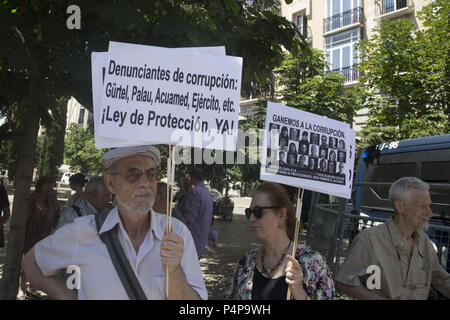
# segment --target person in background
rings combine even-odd
[[[6,170],[1,170],[0,179],[0,181],[3,185],[6,190],[8,189],[8,178]]]
[[[298,245],[295,251],[295,257],[292,256],[295,228],[295,212],[294,207],[285,189],[276,183],[266,182],[258,187],[253,195],[250,207],[246,209],[245,213],[251,224],[257,238],[263,242],[262,247],[248,251],[239,261],[233,270],[229,287],[225,293],[225,299],[240,300],[286,300],[288,287],[291,289],[291,299],[299,300],[314,299],[332,299],[335,293],[334,284],[329,269],[323,256],[302,245]]]
[[[335,278],[337,288],[356,299],[371,300],[397,299],[426,300],[432,287],[450,299],[450,275],[440,264],[432,244],[426,233],[429,220],[432,216],[429,185],[416,177],[403,177],[394,182],[390,187],[389,196],[396,214],[385,223],[377,226],[365,229],[356,236],[352,243],[345,261]],[[374,266],[380,271],[378,287],[369,281]]]
[[[6,176],[6,172],[4,169],[0,178],[2,180],[0,184],[0,248],[4,248],[4,232],[3,228],[4,224],[6,224],[7,221],[10,216],[10,204],[8,196],[7,187]]]
[[[176,207],[179,208],[184,197],[188,191],[189,187],[189,178],[187,177],[183,177],[185,178],[180,179],[178,183],[177,183],[180,188],[178,192],[174,195],[174,199],[173,199],[176,203]]]
[[[84,193],[81,199],[76,203],[66,208],[61,214],[58,222],[57,229],[58,229],[65,225],[74,221],[74,219],[91,214],[96,214],[110,209],[111,194],[104,183],[103,177],[92,177],[86,185]]]
[[[179,209],[186,221],[186,225],[190,231],[194,240],[197,252],[199,260],[207,243],[213,216],[213,201],[210,193],[203,181],[203,178],[200,169],[196,167],[191,167],[189,171],[189,189],[182,202]]]
[[[72,175],[69,179],[69,185],[71,189],[75,191],[75,194],[72,195],[68,198],[67,203],[67,207],[69,207],[75,204],[82,199],[84,193],[83,189],[87,181],[86,177],[81,173],[79,173]]]
[[[23,254],[26,254],[36,243],[50,235],[55,222],[59,215],[59,205],[57,201],[57,194],[53,187],[55,184],[55,179],[47,176],[42,176],[36,181],[35,190],[30,194],[28,214]],[[31,286],[27,289],[26,279],[22,273],[21,286],[22,292],[18,295],[41,297]]]
[[[158,182],[157,185],[157,189],[156,198],[153,206],[153,210],[157,213],[162,214],[167,214],[167,183],[163,182]],[[176,218],[182,222],[186,225],[186,222],[184,218],[177,208],[172,208],[172,217]]]

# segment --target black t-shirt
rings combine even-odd
[[[280,277],[275,279],[267,278],[258,270],[258,267],[255,267],[255,272],[253,277],[252,300],[286,300],[288,287],[285,280],[285,276]]]

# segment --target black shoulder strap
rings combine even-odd
[[[75,205],[72,205],[71,208],[73,208],[76,212],[78,216],[79,217],[83,216],[82,215],[81,211],[79,207]]]
[[[112,229],[106,232],[100,234],[100,230],[109,212],[108,210],[95,215],[97,229],[100,238],[107,248],[112,262],[130,300],[148,300],[130,264],[128,259],[125,254],[118,238],[117,231],[117,225]]]

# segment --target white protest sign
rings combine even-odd
[[[265,134],[261,164],[261,180],[265,180],[284,184],[350,199],[351,195],[351,189],[354,166],[355,132],[348,124],[321,116],[268,101],[265,129]]]
[[[133,141],[105,137],[97,135],[98,129],[98,125],[101,115],[101,102],[103,83],[104,71],[106,70],[107,60],[107,52],[93,52],[91,55],[91,61],[92,83],[94,119],[95,145],[97,149],[124,146],[128,146],[150,144],[155,144],[148,141],[142,142],[137,139]],[[176,48],[167,48],[147,46],[139,45],[145,50],[176,50],[193,53],[202,54],[208,54],[212,55],[225,56],[225,47],[198,47]],[[126,48],[126,46],[137,46],[132,44],[120,43],[120,48]],[[117,47],[117,42],[110,42],[110,47]]]
[[[177,50],[155,48],[129,44],[111,43],[107,54],[105,76],[103,85],[97,136],[107,138],[118,139],[123,145],[156,143],[234,151],[236,147],[242,63],[242,58],[204,54],[181,52]]]

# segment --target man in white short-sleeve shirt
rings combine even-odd
[[[107,231],[118,225],[118,238],[144,292],[148,299],[165,299],[165,270],[169,271],[169,299],[207,299],[207,293],[198,260],[194,242],[188,229],[177,219],[172,220],[172,232],[165,234],[166,217],[155,213],[152,209],[156,194],[156,167],[160,162],[159,150],[150,146],[116,148],[102,156],[109,173],[105,175],[105,184],[110,192],[116,195],[117,206],[110,211],[102,226],[100,233]],[[28,279],[36,287],[47,293],[53,299],[129,299],[111,260],[107,248],[98,236],[94,214],[79,218],[58,230],[53,234],[39,242],[24,257],[23,268]],[[67,284],[58,274],[58,269],[75,266],[79,280],[78,292],[69,289]]]

